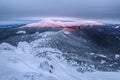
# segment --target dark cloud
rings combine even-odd
[[[20,17],[39,16],[64,16],[69,17],[86,18],[120,18],[120,0],[0,0],[0,20],[10,19],[14,19]]]

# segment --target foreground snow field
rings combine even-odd
[[[49,47],[42,47],[40,46],[45,45],[44,42],[47,44],[47,41],[50,41],[50,38],[46,38],[47,36],[53,34],[44,33],[44,36],[43,34],[41,39],[39,39],[35,40],[29,43],[24,41],[25,42],[19,42],[17,46],[16,47],[11,45],[7,43],[4,43],[0,44],[0,80],[120,80],[120,75],[119,77],[120,72],[102,72],[98,71],[90,72],[86,72],[82,73],[77,71],[75,66],[71,65],[76,63],[74,61],[71,63],[66,60],[64,56],[61,55],[66,54],[57,49]],[[38,34],[41,35],[42,33]]]

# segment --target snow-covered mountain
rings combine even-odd
[[[78,23],[76,22],[56,22],[50,21],[49,24],[45,22],[36,23],[28,24],[23,27],[13,28],[1,28],[0,31],[1,35],[0,40],[0,80],[119,80],[120,78],[119,73],[120,75],[119,69],[120,71],[120,55],[119,50],[120,42],[119,27],[113,29],[112,27],[104,27],[107,25],[102,25],[100,24],[98,25],[102,27],[91,27],[91,25],[87,25],[86,27],[81,30],[71,32],[62,28],[59,29],[55,28],[60,25],[68,26],[68,23],[72,28],[71,24]],[[33,25],[32,26],[36,25],[40,27],[27,27],[29,26]],[[48,27],[42,27],[45,26],[50,26],[50,28]],[[108,32],[111,30],[111,33]]]

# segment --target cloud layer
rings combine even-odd
[[[38,16],[43,16],[41,17],[48,16],[65,16],[69,17],[84,18],[120,18],[120,0],[0,0],[0,20],[12,19],[13,17],[13,19],[21,17],[25,17]]]

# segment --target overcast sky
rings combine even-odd
[[[20,17],[26,17],[43,16],[41,17],[46,16],[50,17],[59,16],[68,17],[85,18],[106,18],[110,19],[112,18],[116,18],[120,19],[120,0],[0,0],[0,20],[14,19]]]

